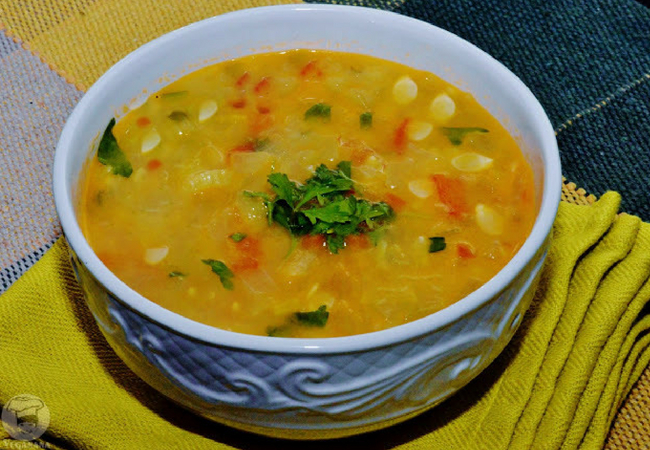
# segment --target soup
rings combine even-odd
[[[484,284],[507,264],[528,236],[535,218],[533,172],[510,134],[471,96],[429,73],[369,56],[325,51],[298,50],[253,55],[202,68],[170,84],[116,122],[111,120],[84,177],[79,220],[87,240],[103,263],[130,287],[152,301],[193,320],[234,332],[281,337],[335,337],[376,331],[416,320],[449,306]]]

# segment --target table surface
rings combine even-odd
[[[650,9],[632,0],[605,1],[579,0],[532,0],[524,4],[510,0],[495,2],[460,0],[356,0],[342,3],[379,7],[421,19],[446,29],[468,40],[500,60],[526,83],[544,106],[556,131],[565,177],[586,190],[576,190],[572,183],[566,191],[583,202],[588,192],[597,196],[608,190],[618,190],[623,196],[622,209],[650,221],[650,56]],[[133,48],[169,30],[161,25],[149,35],[140,34],[137,24],[124,27],[119,43],[89,42],[81,34],[75,42],[61,42],[52,30],[66,26],[71,17],[79,17],[94,2],[90,0],[52,0],[44,13],[24,6],[19,0],[0,3],[0,168],[0,224],[0,294],[36,262],[62,233],[51,200],[50,177],[54,147],[66,118],[87,87],[108,67],[95,57],[96,52],[110,52],[109,59],[116,61]],[[605,448],[620,449],[650,448],[650,366],[631,392],[615,419]],[[179,11],[174,19],[179,26],[214,14],[185,1],[167,6],[143,0],[131,3],[133,9],[148,7],[167,14]],[[128,24],[128,2],[113,0],[120,8],[106,8],[106,19]],[[255,5],[255,0],[227,1],[227,10]],[[87,64],[86,70],[79,70],[78,64]]]

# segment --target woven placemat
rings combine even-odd
[[[0,115],[0,165],[3,169],[0,186],[0,245],[4,251],[0,253],[0,294],[39,258],[62,233],[54,210],[50,186],[50,178],[53,150],[65,119],[82,94],[110,65],[140,45],[166,32],[197,20],[231,10],[290,1],[252,0],[233,1],[181,0],[173,2],[120,0],[95,1],[91,0],[4,0],[0,5],[0,83],[2,87]],[[650,368],[638,368],[641,377],[621,407],[610,432],[606,449],[650,449]],[[424,19],[436,23],[436,14],[445,14],[445,8],[460,8],[462,15],[452,17],[445,23],[457,34],[463,34],[459,24],[477,8],[476,3],[466,1],[440,2],[440,8],[432,12],[414,0],[354,2],[413,15],[422,14]],[[565,117],[581,121],[580,111],[596,107],[586,99],[582,104],[570,96],[563,96],[549,113],[562,132],[561,150],[580,139],[580,134],[570,134]],[[566,179],[563,184],[562,201],[585,205],[593,203],[596,198]],[[563,161],[571,179],[587,165],[591,174],[594,159],[584,153],[577,162],[564,151]],[[517,72],[518,65],[508,63],[513,55],[526,58],[528,49],[511,47],[511,54],[498,54],[505,49],[486,49]],[[567,5],[555,5],[570,12],[580,8],[596,8],[591,4],[576,2]],[[637,86],[633,85],[619,95],[617,84],[606,87],[616,94],[615,101]],[[539,10],[553,16],[554,10],[540,1]],[[633,193],[632,198],[638,200],[643,195]],[[608,182],[598,180],[598,186]]]

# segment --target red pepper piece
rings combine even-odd
[[[465,186],[462,180],[448,177],[442,174],[436,174],[431,176],[432,179],[436,186],[440,201],[449,207],[449,214],[453,217],[458,217],[467,212],[467,204],[465,198]]]
[[[394,136],[393,143],[396,150],[399,155],[405,152],[407,141],[407,129],[410,119],[406,118],[399,126],[396,130]]]

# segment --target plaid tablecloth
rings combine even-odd
[[[611,188],[623,194],[622,209],[650,221],[650,10],[631,0],[601,1],[582,0],[482,1],[460,0],[362,0],[334,2],[381,8],[423,19],[463,37],[494,56],[522,78],[540,100],[556,129],[566,178],[563,200],[573,203],[590,203],[597,196]],[[230,10],[289,1],[251,0],[234,1],[76,0],[1,0],[0,11],[0,294],[43,255],[62,233],[54,211],[50,185],[53,150],[68,113],[95,79],[116,61],[140,45],[174,28]],[[650,368],[646,369],[619,412],[609,436],[607,448],[650,448]]]

